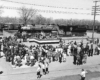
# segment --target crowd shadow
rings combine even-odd
[[[0,71],[0,74],[3,74],[3,71]]]

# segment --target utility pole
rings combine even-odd
[[[97,6],[97,2],[100,2],[98,1],[94,1],[95,5],[94,7],[93,5],[93,9],[94,13],[93,11],[94,18],[93,25],[92,38],[93,44],[94,42],[94,31],[95,23],[96,15],[99,15],[95,13],[97,13],[97,8],[100,6]]]

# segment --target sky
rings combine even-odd
[[[17,7],[19,8],[25,6],[23,7],[37,9],[42,10],[46,10],[57,11],[66,12],[70,12],[65,14],[61,13],[52,13],[50,12],[51,13],[45,12],[37,12],[37,14],[39,14],[47,18],[58,19],[84,19],[93,20],[94,16],[93,18],[93,15],[91,15],[92,10],[92,6],[93,6],[95,5],[93,1],[95,0],[0,0],[0,6],[13,7]],[[20,17],[19,12],[19,11],[14,9],[10,9],[2,8],[1,10],[3,11],[1,15],[3,17]],[[7,1],[13,1],[22,3],[33,4],[41,5],[52,6],[61,7],[65,7],[68,9],[60,8],[47,7],[41,6],[31,5],[21,4],[9,2]],[[97,15],[96,18],[96,20],[100,21],[100,15]],[[98,2],[97,5],[100,5],[100,2]],[[77,9],[72,9],[73,8],[79,8]],[[74,14],[77,13],[79,14]],[[71,9],[69,9],[70,7]]]

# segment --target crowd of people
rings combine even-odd
[[[51,32],[46,33],[42,32],[41,33],[37,32],[39,33],[32,34],[31,38],[43,39],[41,40],[46,39],[55,39],[53,38],[57,39],[57,33],[49,33]]]
[[[29,47],[26,46],[22,44],[17,41],[16,37],[7,37],[3,39],[3,52],[7,62],[11,62],[11,64],[15,66],[19,66],[19,67],[23,65],[23,61],[25,61],[25,65],[29,66],[33,66],[38,62],[37,74],[37,78],[40,78],[42,76],[41,73],[41,68],[44,75],[49,73],[49,64],[52,62],[58,61],[59,63],[66,62],[67,56],[72,56],[73,58],[73,64],[76,65],[81,65],[87,62],[87,57],[93,56],[95,53],[95,55],[99,55],[100,53],[100,46],[98,45],[99,41],[95,44],[97,45],[95,49],[93,47],[93,43],[91,42],[87,42],[85,45],[82,41],[80,42],[72,41],[68,43],[64,43],[64,42],[59,43],[59,45],[55,47],[52,45],[38,45],[36,46],[32,45]]]
[[[91,43],[83,44],[83,42],[78,43],[76,42],[71,42],[67,44],[56,46],[58,47],[55,47],[51,45],[41,45],[43,46],[39,45],[35,46],[30,46],[30,48],[29,48],[24,45],[17,43],[19,44],[10,43],[8,42],[12,41],[12,39],[6,38],[5,39],[3,42],[4,42],[4,52],[6,57],[6,61],[10,61],[9,62],[15,58],[19,58],[20,57],[21,59],[26,58],[27,63],[31,61],[28,60],[31,60],[27,57],[30,57],[31,59],[33,58],[37,61],[42,57],[46,57],[51,58],[52,56],[52,61],[54,61],[58,60],[58,57],[65,57],[65,55],[66,53],[66,56],[70,56],[70,55],[74,57],[75,61],[74,62],[76,65],[76,57],[78,60],[84,56],[87,56],[84,54],[87,54],[89,56],[93,56],[93,44]],[[95,49],[95,54],[99,55],[100,54],[99,51],[99,47],[98,45]],[[12,61],[12,65],[13,63],[15,61]],[[61,59],[60,62],[62,61]],[[51,59],[50,60],[51,62]]]

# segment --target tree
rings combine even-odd
[[[29,21],[33,19],[34,18],[36,14],[36,10],[35,9],[22,7],[23,8],[20,8],[19,12],[21,20],[24,25],[27,25]]]
[[[51,18],[47,18],[46,20],[46,24],[55,24],[54,20]]]
[[[1,15],[3,11],[1,6],[0,9],[0,17],[1,19]]]
[[[2,7],[0,7],[0,15],[2,12]]]
[[[46,22],[46,18],[40,15],[38,15],[35,20],[35,24],[45,24]]]
[[[0,21],[0,22],[4,23],[8,23],[17,24],[19,23],[19,19],[17,18],[6,17],[0,17],[1,18]]]

